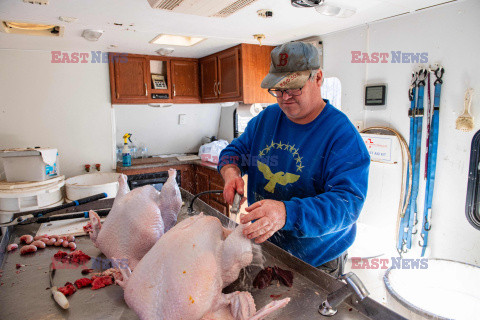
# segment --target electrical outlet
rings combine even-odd
[[[357,129],[359,132],[364,129],[364,126],[363,121],[359,120],[360,121],[355,121],[354,124]]]
[[[178,124],[181,125],[185,125],[186,123],[186,115],[184,114],[179,114],[178,119]]]

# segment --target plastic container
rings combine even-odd
[[[47,184],[41,183],[16,183],[18,184],[4,182],[0,183],[0,211],[13,212],[19,212],[35,210],[49,206],[64,200],[63,199],[62,187],[66,184],[62,176],[60,179],[56,179],[53,183]]]
[[[67,201],[71,201],[90,196],[104,192],[109,196],[106,198],[114,198],[117,193],[119,185],[118,180],[121,174],[119,173],[91,173],[73,177],[68,179],[65,181],[66,189],[66,195]]]
[[[37,149],[12,149],[0,151],[0,156],[2,159],[7,183],[8,182],[41,181],[42,181],[59,176],[59,169],[58,164],[57,149],[43,148]]]

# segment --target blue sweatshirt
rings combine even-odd
[[[344,114],[325,100],[327,104],[317,118],[308,124],[297,124],[289,120],[277,104],[269,106],[249,122],[245,132],[221,152],[218,170],[227,164],[236,164],[243,174],[248,174],[248,205],[263,199],[272,199],[284,202],[286,209],[286,225],[273,235],[269,240],[302,260],[316,267],[339,256],[353,243],[356,233],[356,221],[362,208],[366,196],[370,158],[364,142],[354,126]]]

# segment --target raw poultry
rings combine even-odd
[[[252,243],[242,234],[243,224],[232,231],[224,228],[218,218],[201,214],[184,220],[167,232],[143,258],[132,273],[127,269],[121,269],[124,280],[118,282],[125,290],[124,294],[125,300],[141,319],[151,319],[228,320],[261,319],[266,315],[288,303],[289,298],[273,302],[257,313],[254,301],[249,292],[236,292],[224,295],[221,290],[237,279],[240,270],[253,262]]]
[[[168,179],[160,193],[151,185],[144,186],[130,191],[127,184],[127,177],[123,174],[119,179],[119,189],[118,193],[108,217],[102,225],[99,217],[94,211],[90,211],[90,218],[93,230],[89,233],[92,241],[108,259],[119,259],[133,269],[148,251],[152,248],[159,238],[175,224],[182,202],[179,189],[175,179],[177,170],[170,169]]]

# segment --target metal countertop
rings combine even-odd
[[[54,254],[64,247],[48,247],[33,254],[21,256],[18,249],[12,253],[5,253],[0,265],[4,275],[0,279],[0,315],[0,319],[139,319],[124,301],[122,288],[114,285],[96,290],[88,288],[79,289],[69,298],[70,306],[69,310],[63,310],[52,300],[49,282],[48,268]],[[275,265],[294,272],[293,287],[289,288],[275,281],[268,287],[261,290],[252,288],[252,281],[260,269],[260,266],[249,266],[241,276],[242,281],[238,280],[223,291],[247,290],[252,293],[258,310],[272,300],[272,295],[279,299],[290,297],[291,301],[287,306],[271,315],[266,319],[289,320],[306,320],[327,319],[317,312],[319,306],[329,292],[341,287],[343,283],[296,258],[272,244],[267,242],[261,246],[266,259],[265,266]],[[338,308],[338,313],[330,319],[382,319],[405,319],[369,297],[357,304],[352,298]],[[63,286],[67,281],[72,282],[85,276],[81,274],[81,268],[75,269],[58,269],[54,279],[54,285]],[[77,248],[91,256],[92,260],[85,265],[90,268],[95,257],[104,258],[103,254],[96,248],[88,237],[76,237]],[[39,227],[38,223],[24,226],[10,227],[11,233],[8,238],[8,243],[19,243],[19,237],[24,234],[35,234]],[[198,212],[202,211],[206,214],[218,217],[226,227],[230,220],[197,198],[194,208]],[[189,192],[182,190],[182,197],[185,202],[179,216],[179,222],[187,216],[187,208],[192,196]],[[107,199],[87,204],[73,210],[92,208],[105,208]],[[27,265],[17,274],[16,263]],[[0,250],[5,250],[5,245]]]

